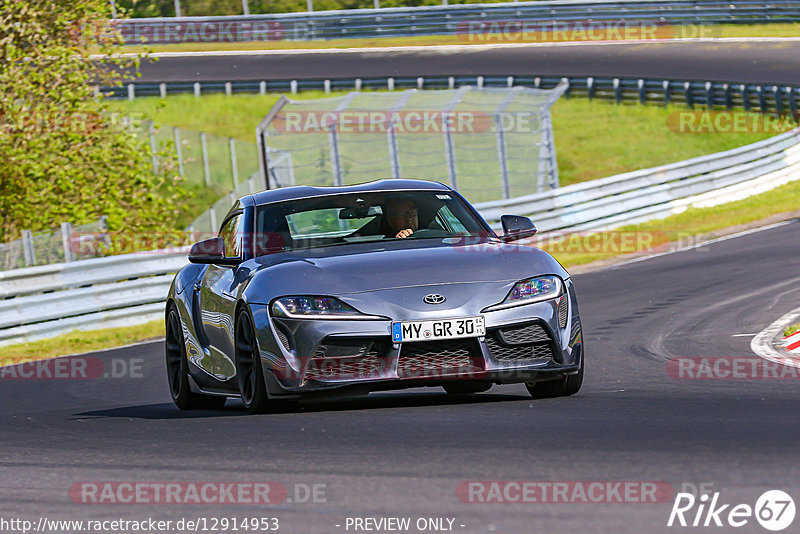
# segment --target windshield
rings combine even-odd
[[[491,233],[483,222],[477,219],[459,198],[447,192],[437,191],[396,191],[376,193],[340,194],[267,204],[257,208],[256,254],[260,255],[274,252],[357,243],[405,239],[438,239],[469,236],[485,237]]]

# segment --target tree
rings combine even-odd
[[[108,0],[0,0],[0,243],[18,238],[22,229],[41,230],[53,228],[65,220],[77,224],[107,216],[110,229],[121,233],[155,236],[174,233],[176,219],[180,214],[184,193],[173,162],[163,153],[158,173],[153,172],[147,137],[122,126],[122,122],[108,111],[101,94],[96,98],[94,87],[118,84],[124,76],[136,71],[141,57],[114,57],[120,43],[119,37],[107,21],[112,17]]]

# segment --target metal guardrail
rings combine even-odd
[[[557,0],[545,1],[386,8],[257,15],[126,19],[116,22],[127,44],[141,44],[142,37],[147,38],[149,44],[185,42],[246,42],[250,41],[393,37],[447,34],[461,34],[467,39],[476,27],[480,33],[480,24],[499,22],[505,24],[518,23],[539,24],[552,22],[603,21],[621,21],[667,25],[792,22],[800,21],[800,0],[629,0],[625,1],[589,0]]]
[[[706,207],[747,197],[800,178],[800,130],[794,130],[763,141],[731,150],[659,167],[637,171],[565,187],[539,194],[475,205],[483,216],[495,225],[502,213],[512,213],[531,216],[542,231],[581,230],[600,230],[664,217],[691,207]],[[130,324],[161,318],[172,273],[186,264],[186,249],[132,254],[10,271],[0,272],[0,321],[0,345],[46,337],[73,330]]]
[[[740,109],[764,112],[797,113],[800,99],[800,87],[791,85],[727,83],[691,80],[675,80],[635,78],[589,77],[568,77],[569,87],[564,97],[577,96],[614,101],[618,104],[628,102],[667,104],[683,104],[690,107],[701,106],[712,108]],[[132,83],[122,87],[107,87],[100,89],[113,97],[133,99],[139,97],[192,93],[198,96],[208,93],[243,94],[264,94],[268,92],[293,93],[310,90],[319,91],[370,90],[431,89],[454,88],[470,85],[480,87],[500,87],[523,86],[537,88],[552,89],[564,78],[531,76],[436,76],[438,77],[359,78],[217,82]]]

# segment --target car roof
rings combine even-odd
[[[451,191],[449,187],[441,183],[426,180],[408,179],[383,179],[359,184],[340,186],[295,186],[264,191],[248,196],[253,199],[255,206],[274,202],[338,194],[408,190]]]

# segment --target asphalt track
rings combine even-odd
[[[415,47],[410,49],[339,51],[302,51],[258,53],[206,53],[178,57],[165,55],[156,62],[142,62],[140,82],[170,82],[308,79],[371,77],[449,75],[603,76],[701,80],[766,84],[800,84],[800,41],[778,41],[760,40],[752,42],[716,41],[627,43],[500,46]]]
[[[750,356],[751,336],[800,303],[800,222],[795,222],[685,251],[576,276],[586,339],[588,368],[584,387],[577,397],[532,401],[522,386],[503,386],[470,398],[450,398],[439,390],[420,389],[373,394],[366,398],[305,404],[297,412],[248,416],[235,401],[221,411],[182,413],[171,404],[166,386],[162,342],[98,353],[109,369],[113,360],[143,359],[143,376],[86,380],[0,380],[0,517],[98,519],[177,519],[183,517],[279,517],[282,533],[343,533],[346,516],[454,517],[456,533],[732,531],[728,528],[693,529],[665,528],[672,501],[653,504],[467,504],[456,498],[458,484],[471,480],[584,481],[666,481],[678,491],[683,483],[712,484],[724,503],[754,503],[763,490],[781,489],[800,500],[800,423],[797,380],[677,380],[666,371],[668,359],[689,356]],[[80,481],[278,481],[291,490],[295,484],[327,484],[325,502],[267,506],[133,505],[92,505],[72,503],[67,490]],[[738,532],[766,532],[752,521]]]

